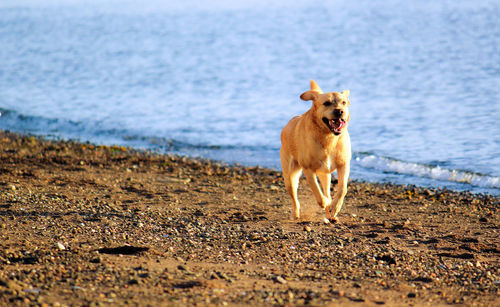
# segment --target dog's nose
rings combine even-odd
[[[335,117],[339,117],[338,118],[342,116],[344,112],[342,109],[335,109],[333,113]]]

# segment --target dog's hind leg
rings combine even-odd
[[[292,158],[290,161],[282,160],[283,175],[286,189],[288,193],[292,199],[292,218],[296,219],[300,219],[300,204],[298,199],[297,192],[299,181],[302,171],[302,169],[298,163]]]
[[[300,177],[302,173],[302,169],[301,168],[296,161],[291,162],[293,165],[290,172],[288,181],[288,185],[287,190],[289,194],[292,198],[292,212],[293,218],[298,219],[300,218],[300,204],[298,198],[297,193]]]

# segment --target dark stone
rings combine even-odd
[[[124,246],[112,248],[102,248],[98,250],[99,253],[112,254],[133,255],[137,254],[141,252],[148,251],[150,247],[137,247],[126,245]]]

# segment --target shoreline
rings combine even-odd
[[[103,143],[94,143],[91,141],[84,141],[77,139],[59,137],[47,135],[28,133],[23,133],[0,129],[0,135],[7,133],[21,137],[33,137],[46,142],[65,143],[73,143],[89,145],[97,147],[103,147],[120,148],[120,150],[129,152],[155,156],[171,156],[184,159],[196,160],[205,163],[217,164],[232,168],[238,168],[249,169],[256,168],[267,169],[282,174],[278,168],[259,165],[247,164],[239,162],[228,162],[223,160],[200,156],[193,156],[186,153],[164,152],[156,148],[140,147]],[[489,195],[493,197],[500,197],[500,192],[496,193],[495,187],[485,186],[479,184],[475,185],[466,180],[461,182],[471,186],[459,186],[460,181],[449,181],[445,179],[422,177],[418,177],[420,183],[416,183],[409,180],[399,180],[391,181],[352,178],[350,176],[349,182],[400,187],[410,189],[422,189],[432,191],[437,194],[440,191],[446,192],[469,193],[476,195]],[[465,170],[453,170],[446,170],[452,172],[457,171],[461,173],[483,178],[492,178],[492,176],[480,173],[476,173]],[[443,186],[436,186],[429,183],[423,183],[421,182],[431,181],[441,182]],[[413,162],[404,162],[394,159],[394,161],[411,164]],[[429,166],[425,164],[419,164],[423,166]],[[404,175],[402,172],[397,175]],[[374,177],[380,177],[379,175]]]
[[[149,304],[248,305],[347,305],[358,303],[393,306],[410,304],[425,305],[465,304],[494,305],[499,303],[500,285],[500,247],[499,196],[392,184],[350,181],[344,207],[339,215],[340,223],[326,225],[321,222],[324,214],[315,203],[306,182],[300,181],[299,196],[303,209],[301,221],[290,220],[290,200],[285,191],[280,172],[258,167],[235,166],[208,160],[153,153],[116,146],[104,146],[68,141],[49,141],[39,138],[0,131],[1,182],[0,219],[0,304],[68,305],[119,304],[145,305]]]

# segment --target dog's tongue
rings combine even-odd
[[[332,119],[334,120],[330,120],[330,124],[336,132],[340,132],[341,130],[345,125],[345,121],[341,119]]]

